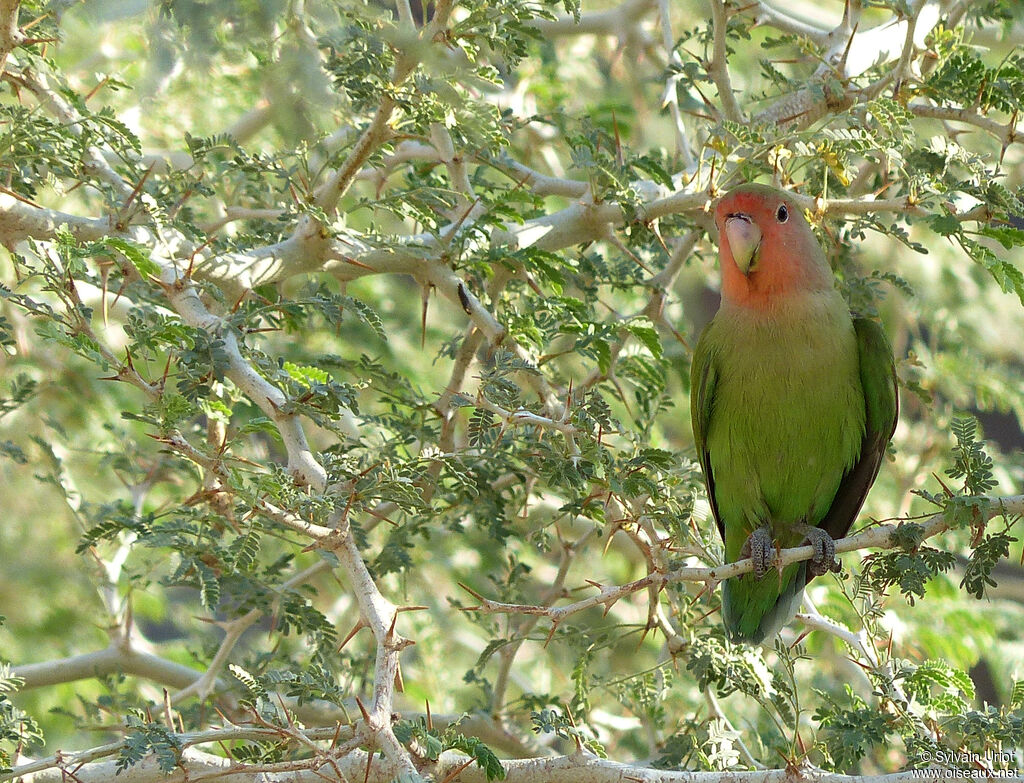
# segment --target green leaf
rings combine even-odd
[[[965,569],[963,578],[960,584],[968,593],[979,599],[984,598],[987,587],[995,587],[996,583],[991,575],[995,567],[1001,560],[1009,557],[1010,547],[1019,540],[1005,531],[1000,531],[986,534],[973,550],[972,555]]]
[[[304,386],[308,388],[314,383],[327,383],[330,379],[330,375],[324,370],[317,367],[309,366],[300,366],[291,362],[283,362],[283,367],[290,377]]]
[[[638,339],[651,353],[657,359],[662,358],[662,347],[659,335],[651,322],[645,318],[637,318],[627,323],[625,327],[629,333]]]
[[[117,251],[127,259],[136,269],[144,277],[160,278],[161,267],[150,258],[147,249],[130,241],[116,237],[106,237],[101,243]]]

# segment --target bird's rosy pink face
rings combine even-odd
[[[793,233],[792,227],[803,222],[799,215],[794,215],[794,207],[781,193],[742,190],[731,192],[720,201],[716,209],[716,222],[720,232],[722,249],[726,251],[740,271],[746,275],[758,268],[763,244],[769,249],[790,244]]]
[[[781,295],[800,289],[815,288],[832,285],[831,273],[816,240],[799,207],[783,192],[764,185],[745,185],[727,193],[716,205],[715,218],[719,233],[720,256],[723,284],[723,296],[730,301],[751,306],[762,306]]]

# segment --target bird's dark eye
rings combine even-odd
[[[786,223],[789,217],[789,213],[787,208],[785,204],[780,204],[777,210],[776,216],[779,223]]]

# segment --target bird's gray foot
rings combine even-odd
[[[753,561],[754,568],[753,572],[756,578],[760,579],[768,572],[775,559],[776,551],[769,526],[763,526],[753,531],[744,544],[740,553],[741,558],[750,557]]]
[[[808,542],[814,549],[814,555],[809,564],[810,573],[814,576],[819,576],[832,571],[836,572],[840,571],[840,565],[835,557],[836,550],[834,541],[828,533],[823,529],[805,524],[795,526],[796,531],[804,534]]]

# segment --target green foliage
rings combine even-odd
[[[889,741],[894,729],[891,716],[871,710],[868,704],[847,685],[843,696],[840,700],[827,693],[821,693],[822,701],[813,718],[824,728],[817,747],[831,769],[848,770],[855,769],[862,758],[870,752],[883,747]]]
[[[16,22],[28,40],[7,53],[0,91],[0,493],[4,507],[1,650],[16,666],[129,645],[161,659],[170,682],[133,672],[26,690],[7,666],[0,671],[0,770],[33,756],[105,743],[120,772],[151,758],[167,774],[180,768],[187,736],[229,725],[260,729],[259,737],[203,745],[240,763],[314,770],[327,752],[378,751],[361,713],[394,680],[394,733],[425,778],[442,752],[459,751],[490,780],[504,779],[503,758],[585,750],[622,762],[683,771],[814,765],[843,774],[877,774],[1019,746],[1024,686],[1015,681],[1024,613],[1002,587],[1020,581],[1019,503],[999,501],[1022,491],[1019,428],[1024,419],[1024,294],[1020,123],[1024,59],[1012,39],[1022,20],[1019,3],[983,2],[940,20],[906,56],[864,60],[865,32],[918,9],[908,2],[863,2],[851,51],[835,59],[836,34],[779,30],[750,3],[727,3],[723,42],[704,4],[610,3],[582,7],[571,0],[462,0],[458,3],[249,0],[74,4],[22,0]],[[545,610],[681,567],[719,566],[722,552],[693,453],[688,411],[690,353],[719,287],[709,200],[744,180],[772,181],[800,196],[852,311],[883,322],[898,351],[902,424],[865,507],[864,518],[898,522],[889,547],[844,557],[847,573],[812,580],[807,595],[837,625],[832,634],[791,623],[772,649],[737,648],[722,637],[719,593],[706,583],[678,579],[564,616]],[[352,544],[382,597],[400,608],[391,631],[357,599],[367,590],[342,544]],[[722,42],[741,117],[723,107],[724,81],[711,67]],[[996,703],[983,703],[966,671],[992,670]],[[208,691],[175,698],[183,681],[212,669]],[[398,645],[399,677],[380,678],[382,648]],[[295,480],[314,460],[327,475],[322,487]]]
[[[711,771],[737,767],[741,758],[735,741],[739,738],[739,732],[728,728],[724,721],[713,720],[698,724],[692,723],[670,737],[658,748],[661,754],[654,762],[655,768],[672,769],[692,769],[695,765],[700,769]]]
[[[395,733],[400,742],[407,744],[415,741],[422,747],[425,757],[435,761],[445,750],[456,750],[469,756],[484,773],[488,781],[505,779],[506,774],[497,755],[478,738],[466,736],[458,731],[458,723],[451,724],[442,732],[437,732],[428,727],[426,720],[421,718],[415,721],[401,721],[395,725]]]
[[[864,578],[871,588],[885,593],[892,585],[898,585],[900,592],[912,607],[917,599],[924,598],[927,584],[938,575],[948,571],[954,566],[956,559],[951,553],[923,545],[910,551],[896,551],[873,554],[864,559]]]
[[[984,452],[982,444],[976,440],[977,422],[972,418],[955,418],[950,426],[957,442],[953,452],[955,464],[946,470],[946,475],[956,479],[963,478],[963,491],[969,495],[982,495],[996,485],[992,478],[992,459]]]
[[[921,93],[949,105],[974,106],[986,113],[992,110],[1014,113],[1019,110],[1019,102],[1024,86],[1024,57],[1014,52],[994,66],[987,65],[978,51],[964,41],[963,29],[948,30],[939,27],[931,35],[931,45],[938,59],[937,65],[920,89]]]
[[[38,389],[38,382],[25,373],[21,373],[10,381],[10,397],[0,399],[0,418],[18,408],[33,397]]]
[[[126,718],[126,732],[125,739],[119,751],[116,766],[116,775],[139,763],[152,753],[160,770],[168,775],[178,767],[182,749],[180,739],[162,724],[156,723],[141,714],[128,714]]]
[[[602,757],[606,756],[603,746],[598,740],[577,726],[571,714],[555,709],[543,709],[529,714],[532,725],[532,731],[537,734],[551,734],[564,739],[570,739],[576,744],[577,748],[585,748],[592,753]]]
[[[970,594],[980,599],[984,597],[987,586],[997,586],[991,575],[995,566],[1000,560],[1009,556],[1011,544],[1018,542],[1017,538],[1011,536],[1005,531],[999,531],[992,534],[985,534],[982,538],[974,547],[971,558],[965,569],[961,585]]]
[[[12,749],[20,753],[26,748],[42,744],[44,738],[39,726],[34,719],[12,703],[11,697],[24,682],[14,675],[8,663],[0,663],[0,773],[11,771]],[[5,618],[0,615],[0,626]]]

